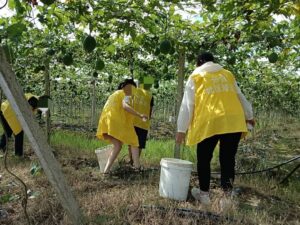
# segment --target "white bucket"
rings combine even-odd
[[[112,150],[112,145],[108,145],[108,146],[103,147],[95,150],[95,152],[97,156],[99,167],[101,172],[103,173],[107,162],[109,157]]]
[[[177,200],[185,201],[187,198],[190,180],[191,170],[192,172],[193,163],[189,161],[172,158],[163,158],[160,163],[161,167],[160,179],[159,188],[159,192],[160,196],[169,198]]]

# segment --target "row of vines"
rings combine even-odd
[[[97,118],[106,99],[116,88],[119,82],[126,77],[132,77],[141,82],[145,76],[152,76],[155,80],[152,90],[155,100],[154,119],[174,122],[179,103],[182,80],[186,80],[195,67],[195,59],[200,51],[210,51],[216,56],[217,62],[234,73],[242,90],[253,105],[256,112],[265,111],[279,111],[289,114],[299,116],[300,104],[300,58],[299,54],[300,40],[300,4],[298,0],[278,0],[274,1],[252,0],[246,2],[233,0],[219,1],[214,0],[188,1],[145,1],[135,0],[125,1],[121,0],[85,1],[75,0],[61,1],[55,0],[31,1],[9,0],[6,7],[12,11],[12,15],[8,17],[0,16],[0,44],[5,50],[18,80],[24,92],[31,92],[40,95],[46,94],[52,97],[52,119],[59,122],[86,124],[94,128],[97,124]]]

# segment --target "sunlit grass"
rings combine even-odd
[[[59,130],[55,130],[51,136],[51,145],[58,147],[61,146],[71,149],[74,151],[82,151],[93,152],[97,149],[109,144],[109,143],[102,141],[83,133],[67,131]],[[146,148],[142,150],[141,160],[149,164],[155,164],[159,165],[160,160],[163,158],[174,158],[174,147],[175,143],[174,140],[154,140],[152,139],[147,141]],[[185,147],[181,147],[181,159],[188,160],[194,162],[196,161],[196,150],[193,148]],[[124,158],[128,153],[128,147],[124,144],[119,157],[120,158]]]
[[[157,164],[160,162],[161,158],[172,158],[174,154],[174,141],[170,140],[150,140],[147,142],[146,149],[144,149],[142,155],[143,159],[149,163],[153,163]]]
[[[109,143],[106,143],[83,133],[68,131],[58,130],[54,130],[56,131],[52,132],[51,139],[51,145],[56,146],[62,146],[70,148],[74,150],[75,151],[92,151],[103,146],[107,145]]]

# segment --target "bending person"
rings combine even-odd
[[[19,156],[23,156],[23,147],[24,133],[20,123],[17,118],[8,100],[5,100],[1,105],[1,109],[0,113],[1,121],[4,131],[4,133],[1,137],[0,142],[0,149],[3,149],[4,152],[7,144],[7,138],[10,138],[12,134],[14,135],[15,139],[15,155]],[[38,101],[38,97],[35,96],[31,94],[25,94],[25,96],[33,112],[37,107]]]
[[[135,132],[133,124],[133,117],[136,116],[141,118],[148,119],[147,116],[138,112],[133,109],[132,100],[133,90],[136,86],[135,82],[131,79],[127,79],[119,85],[118,90],[113,93],[108,99],[103,109],[99,120],[97,132],[96,136],[100,139],[109,141],[113,146],[113,148],[106,164],[104,171],[104,173],[108,173],[110,170],[113,163],[119,154],[123,144],[132,145],[131,151],[132,151],[133,162],[135,169],[140,167],[138,142],[138,138]]]

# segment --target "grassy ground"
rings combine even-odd
[[[252,224],[287,224],[296,225],[300,224],[300,168],[283,184],[278,184],[300,163],[299,159],[273,170],[257,174],[237,175],[235,183],[235,190],[239,193],[235,198],[235,206],[226,213],[221,212],[218,204],[222,194],[218,187],[219,181],[218,174],[214,175],[211,184],[211,194],[213,201],[211,207],[204,207],[192,198],[189,192],[187,201],[177,201],[160,197],[158,192],[160,175],[159,164],[161,158],[172,157],[174,140],[149,140],[146,151],[142,154],[142,162],[146,170],[138,174],[132,171],[125,163],[127,152],[126,146],[122,151],[115,166],[115,170],[112,176],[104,176],[99,173],[98,164],[94,150],[105,145],[94,138],[94,134],[61,130],[55,130],[51,139],[51,144],[55,150],[56,157],[62,166],[63,171],[70,186],[90,224]],[[255,132],[246,139],[241,142],[237,157],[237,172],[258,170],[271,167],[300,155],[300,123],[297,119],[267,115],[258,119],[258,124]],[[8,167],[27,184],[29,197],[27,208],[29,217],[32,223],[45,225],[62,224],[66,225],[70,224],[66,215],[45,175],[39,165],[38,160],[27,142],[24,158],[20,159],[9,153],[8,158]],[[0,219],[0,224],[23,225],[26,221],[21,204],[23,193],[22,185],[4,169],[2,156],[0,167],[0,208],[7,213],[7,217]],[[182,158],[195,162],[195,149],[182,148]],[[218,171],[218,153],[216,150],[213,162],[213,171]],[[196,173],[192,172],[190,187],[197,186],[197,178]]]

